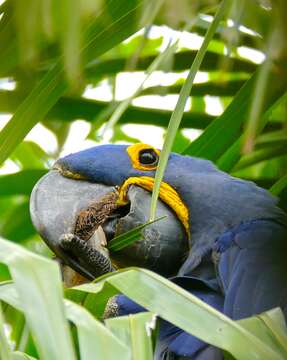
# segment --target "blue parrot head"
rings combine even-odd
[[[160,154],[159,150],[149,145],[140,143],[129,146],[125,145],[104,145],[92,148],[73,154],[67,156],[57,161],[54,168],[59,170],[62,175],[76,179],[81,179],[96,183],[100,183],[119,187],[120,195],[119,202],[125,203],[125,196],[129,186],[133,184],[142,187],[149,191],[153,190],[155,171],[157,167]],[[169,161],[167,181],[162,182],[159,197],[174,210],[189,235],[189,213],[186,205],[176,189],[176,178],[179,170],[182,166],[179,155],[171,154]]]
[[[198,158],[171,153],[168,162],[161,188],[160,198],[174,210],[188,232],[192,232],[193,237],[199,233],[203,238],[213,237],[218,233],[231,226],[253,218],[278,217],[278,210],[276,206],[277,199],[271,196],[268,192],[252,183],[235,178],[217,169],[210,161]],[[98,146],[66,156],[56,162],[55,167],[65,176],[108,185],[118,186],[124,191],[132,183],[151,191],[153,187],[153,181],[157,167],[160,151],[149,145],[140,143],[132,145],[106,145]]]
[[[104,244],[110,246],[110,241],[124,233],[148,222],[150,208],[151,194],[154,184],[154,178],[160,155],[160,151],[146,144],[135,144],[130,146],[116,145],[103,145],[69,155],[57,161],[52,170],[41,179],[34,188],[31,198],[31,213],[33,222],[45,241],[58,256],[71,266],[82,274],[87,275],[87,270],[91,275],[91,269],[87,269],[86,265],[75,249],[67,249],[65,242],[67,235],[75,236],[93,249],[96,243],[103,251]],[[189,250],[190,242],[189,214],[188,207],[184,202],[173,184],[174,179],[170,176],[161,183],[159,196],[161,201],[157,203],[156,217],[162,219],[143,228],[140,233],[141,238],[131,245],[117,251],[112,251],[111,257],[116,266],[129,266],[134,265],[146,267],[163,274],[174,274],[176,269],[180,266]],[[169,165],[180,167],[179,161],[172,160]],[[178,155],[170,155],[173,160]],[[169,172],[177,176],[176,171]]]
[[[115,186],[120,185],[129,177],[134,176],[141,176],[154,174],[154,170],[158,159],[158,151],[149,146],[143,147],[141,143],[138,147],[123,145],[105,145],[93,147],[74,154],[71,154],[57,161],[54,167],[58,168],[64,176],[75,178],[80,178],[97,183],[102,183]],[[144,160],[149,157],[146,162],[151,162],[151,164],[146,164],[146,168],[144,171],[133,166],[133,160],[137,155],[139,164],[141,157]],[[133,154],[132,151],[128,152],[128,149],[133,150]]]
[[[228,229],[250,220],[259,219],[273,219],[284,222],[286,218],[282,211],[276,206],[277,200],[270,193],[251,182],[235,178],[217,169],[210,161],[194,157],[170,153],[163,180],[160,186],[159,197],[161,201],[157,206],[167,205],[171,214],[166,222],[162,224],[163,228],[161,244],[154,236],[151,229],[147,229],[155,247],[159,247],[159,254],[153,249],[151,259],[153,267],[154,261],[158,262],[158,254],[163,258],[167,255],[174,259],[174,248],[178,248],[178,259],[182,260],[182,255],[186,250],[187,239],[189,240],[188,249],[191,249],[188,258],[183,266],[183,270],[193,268],[207,252],[211,251],[216,238]],[[112,239],[119,229],[118,224],[128,224],[126,231],[146,222],[149,216],[150,196],[147,192],[151,192],[154,185],[154,179],[161,151],[147,144],[140,143],[131,145],[101,145],[63,157],[55,163],[53,173],[65,178],[72,178],[71,188],[79,189],[87,195],[87,186],[93,188],[103,186],[116,193],[115,205],[119,212],[112,214],[103,226],[108,239]],[[53,182],[54,176],[48,176],[36,187],[34,199],[35,218],[39,218],[39,207],[42,215],[47,218],[48,210],[43,208],[41,194],[48,199],[45,203],[49,210],[49,214],[54,218],[55,211],[49,201],[48,191],[55,200],[53,204],[63,209],[64,224],[69,223],[65,210],[67,206],[73,208],[73,203],[67,201],[67,197],[63,196],[63,205],[58,200],[65,191],[71,193],[71,189],[61,189]],[[51,234],[47,242],[53,243],[56,250],[59,242],[53,234],[53,221],[50,221],[46,229],[52,227]],[[145,258],[147,248],[144,242],[138,242],[142,245],[140,258]],[[137,192],[136,209],[130,196],[135,188]],[[174,236],[172,229],[179,225],[180,231]],[[80,202],[75,196],[71,196],[76,202]],[[38,222],[42,230],[42,218]],[[57,190],[53,196],[53,186]],[[179,232],[182,240],[179,245]],[[140,221],[134,219],[135,213]],[[132,255],[137,251],[133,251],[127,255]],[[163,255],[162,248],[167,250]]]

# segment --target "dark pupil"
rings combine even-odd
[[[156,164],[156,163],[158,159],[157,155],[153,149],[150,149],[146,150],[142,150],[139,155],[139,160],[141,164],[148,165],[152,165]]]

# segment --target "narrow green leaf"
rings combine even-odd
[[[47,39],[52,40],[54,36],[55,32],[53,17],[53,11],[52,13],[54,0],[44,0],[46,1],[41,1],[40,11],[41,21],[41,29],[43,33],[47,38]]]
[[[17,351],[12,353],[12,359],[15,360],[35,360],[37,359],[33,357],[26,354],[22,352]]]
[[[133,229],[126,232],[115,237],[110,241],[108,243],[108,249],[111,251],[118,251],[130,245],[136,241],[138,241],[142,236],[141,231],[146,227],[154,223],[163,219],[167,217],[166,216],[162,216],[151,221],[149,221],[144,224],[138,226]]]
[[[49,156],[39,145],[34,142],[30,141],[23,141],[15,150],[11,155],[10,159],[20,165],[22,169],[43,169],[47,168]]]
[[[116,102],[112,101],[108,105],[97,112],[94,116],[89,134],[88,133],[87,138],[90,138],[98,140],[102,135],[98,133],[98,131],[104,123],[106,123],[112,115],[117,108],[118,106]]]
[[[151,313],[145,312],[146,313],[132,314],[134,315],[124,316],[118,317],[105,320],[105,323],[108,328],[131,349],[132,353],[132,358],[139,360],[153,360],[152,336],[151,338],[152,332],[155,326],[155,315]]]
[[[86,309],[68,300],[65,300],[65,312],[68,319],[76,325],[78,333],[81,360],[88,360],[98,358],[105,360],[114,360],[117,356],[121,359],[130,359],[130,349],[100,322],[93,317]],[[0,299],[21,311],[25,310],[17,291],[15,284],[11,283],[4,284],[0,284]],[[47,310],[51,315],[55,309],[51,308]]]
[[[15,244],[0,238],[0,262],[4,263],[8,266],[16,288],[21,300],[21,306],[25,312],[26,318],[34,338],[41,359],[75,359],[75,355],[67,323],[64,312],[62,287],[60,271],[56,263],[52,261],[34,254]]]
[[[210,124],[201,136],[200,136],[187,147],[183,154],[202,157],[216,162],[231,146],[230,154],[220,161],[220,167],[225,170],[236,163],[240,156],[240,142],[239,138],[242,132],[242,125],[247,118],[250,105],[252,98],[253,91],[257,78],[257,71],[244,85],[237,94],[222,115],[220,116]],[[281,97],[286,92],[287,78],[282,67],[279,72],[274,66],[269,75],[270,82],[263,106],[263,112],[268,111]]]
[[[280,156],[285,155],[287,151],[286,145],[282,145],[281,144],[274,146],[256,150],[253,152],[242,157],[240,161],[238,163],[233,169],[233,171],[237,171],[260,162]]]
[[[253,88],[255,80],[255,74],[245,84],[235,96],[230,104],[221,116],[220,116],[210,124],[201,136],[200,136],[187,147],[183,153],[188,155],[201,157],[216,161],[218,157],[224,153],[237,139],[240,133],[240,128],[241,124],[249,106],[250,94]]]
[[[210,81],[193,85],[190,95],[194,97],[200,97],[208,95],[215,96],[223,96],[227,97],[234,96],[239,89],[244,85],[245,79],[241,80],[237,79],[229,81],[223,81],[221,82],[219,78],[218,81]],[[158,95],[167,94],[179,94],[182,85],[178,84],[168,86],[156,86],[148,87],[143,90],[141,94],[143,95],[160,94]]]
[[[278,35],[276,30],[272,29],[267,44],[266,59],[259,69],[257,80],[253,91],[251,95],[253,99],[248,113],[248,117],[246,121],[246,127],[243,138],[242,151],[246,154],[251,152],[254,146],[255,140],[258,131],[260,119],[263,117],[259,115],[263,114],[264,108],[263,104],[265,100],[265,95],[267,91],[268,82],[270,78],[269,75],[271,71],[273,64],[275,51],[275,47],[277,47]]]
[[[62,97],[47,114],[47,119],[45,122],[47,125],[48,120],[52,122],[56,119],[59,121],[72,121],[76,119],[84,119],[93,122],[98,120],[97,117],[99,114],[99,122],[106,118],[110,111],[113,110],[117,103],[110,107],[108,102],[74,97]],[[171,111],[167,110],[147,108],[136,106],[130,106],[122,116],[120,120],[121,124],[127,123],[140,124],[147,124],[167,127],[170,117]],[[213,116],[205,113],[193,112],[185,112],[180,126],[186,128],[204,129],[216,118]],[[19,92],[3,91],[0,90],[0,112],[12,112],[23,98]]]
[[[5,282],[1,282],[0,285],[0,300],[8,304],[19,311],[23,311],[23,305],[22,305],[16,289],[15,284],[11,281],[7,281]]]
[[[222,171],[230,172],[240,159],[243,140],[244,135],[241,135],[225,152],[217,161],[217,165]],[[265,109],[266,110],[262,118],[258,127],[257,132],[259,133],[267,126],[268,122],[274,111],[284,104],[286,100],[287,94],[285,91],[284,85],[282,83],[282,88],[276,94],[280,97],[277,99],[274,95],[274,100],[270,102],[270,106]],[[269,132],[260,136],[257,141],[257,144],[264,144],[269,142],[278,138],[278,133],[283,131],[282,130],[278,131]],[[234,122],[241,121],[235,114]],[[248,115],[243,113],[242,118]],[[278,139],[278,146],[280,141],[282,139]],[[272,91],[269,95],[273,96]],[[282,140],[283,144],[285,142]]]
[[[144,79],[139,85],[132,95],[120,103],[106,124],[101,135],[102,137],[108,129],[113,128],[130,105],[133,99],[139,95],[150,76],[160,65],[163,61],[167,61],[174,53],[177,48],[178,41],[172,45],[170,43],[165,50],[156,57],[146,70]]]
[[[9,327],[9,337],[13,345],[13,349],[15,350],[24,351],[26,348],[26,346],[28,338],[29,331],[27,326],[25,322],[25,319],[23,313],[10,306],[6,303],[5,310],[5,320]]]
[[[239,29],[239,35],[238,46],[245,46],[254,49],[262,49],[262,38],[259,34],[258,32],[256,35],[256,31],[253,33],[247,33]],[[205,32],[209,25],[208,21],[202,18],[201,17],[198,21],[197,25],[194,30],[198,35],[204,36]],[[224,25],[220,25],[222,26],[219,26],[214,36],[214,39],[221,40],[226,31],[226,27]]]
[[[281,130],[270,132],[265,133],[259,136],[256,140],[256,145],[261,147],[266,146],[273,146],[274,144],[279,145],[287,145],[287,133],[286,129],[282,129],[284,130]]]
[[[113,134],[110,140],[111,143],[114,143],[118,141],[121,141],[125,143],[137,143],[141,142],[140,139],[127,135],[127,134],[123,129],[123,127],[119,125],[115,125],[113,129]]]
[[[0,300],[6,303],[11,308],[13,312],[17,312],[23,316],[23,305],[21,302],[16,290],[15,285],[12,281],[8,281],[0,283]],[[34,343],[32,340],[27,324],[25,323],[24,329],[20,326],[22,332],[22,336],[20,342],[16,341],[16,349],[18,349],[17,354],[18,352],[27,351],[30,355],[32,349],[32,354],[36,356],[37,353],[34,347]],[[16,323],[16,327],[17,327],[16,331],[19,331],[19,325],[22,325],[22,323]],[[12,335],[15,331],[15,326],[12,330]]]
[[[109,129],[114,127],[115,125],[120,119],[123,114],[131,104],[134,98],[136,98],[142,91],[147,81],[154,72],[164,63],[169,62],[174,55],[178,47],[179,39],[177,39],[173,44],[169,43],[163,52],[160,53],[152,62],[148,67],[145,72],[145,77],[136,89],[132,95],[120,103],[114,112],[105,126],[102,135],[103,136],[105,132]],[[189,23],[184,30],[189,29],[193,25],[193,21],[190,25]],[[161,1],[157,3],[163,3]]]
[[[62,50],[63,48],[63,55],[64,69],[68,80],[71,85],[74,86],[80,81],[81,71],[81,61],[80,57],[81,41],[81,2],[78,0],[62,0],[59,4],[59,9],[60,14],[59,21],[59,28]]]
[[[2,281],[6,281],[11,279],[11,277],[8,269],[6,265],[2,264],[0,264],[0,284]]]
[[[28,0],[24,2],[16,2],[13,7],[14,11],[14,19],[16,27],[16,34],[18,42],[19,52],[20,57],[21,61],[21,65],[30,66],[32,62],[33,64],[37,58],[38,52],[37,46],[40,38],[40,28],[41,24],[40,15],[40,11],[41,1],[35,0]]]
[[[237,323],[204,302],[195,296],[168,280],[148,270],[131,268],[104,276],[94,283],[85,284],[73,289],[76,291],[81,291],[99,295],[104,290],[104,284],[108,283],[146,309],[154,313],[189,333],[208,343],[221,348],[229,352],[238,360],[255,359],[279,359],[283,360],[283,358],[276,348],[271,347],[267,345],[257,337],[255,333],[251,333]]]
[[[273,348],[276,348],[283,358],[287,355],[287,335],[286,326],[283,313],[280,308],[276,308],[258,315],[243,319],[238,321],[239,324],[252,333],[254,333],[267,345]]]
[[[30,195],[33,188],[37,181],[43,176],[47,173],[47,170],[34,169],[36,170],[26,170],[20,171],[16,173],[5,175],[0,176],[0,196],[23,195]]]
[[[2,3],[1,2],[0,9],[0,14],[2,14],[2,13],[7,11],[8,5],[7,3],[9,2],[5,1]]]
[[[229,2],[228,0],[223,0],[220,5],[208,30],[201,46],[192,64],[188,75],[181,90],[176,106],[171,116],[167,131],[166,137],[164,143],[160,156],[158,165],[155,176],[155,181],[152,196],[150,212],[150,219],[152,220],[155,218],[157,201],[159,194],[160,186],[168,160],[169,155],[184,112],[185,105],[191,90],[195,76],[199,69],[210,42],[218,26],[224,15]]]
[[[241,144],[242,140],[240,136],[240,138],[232,144],[218,160],[215,164],[219,167],[218,168],[226,172],[230,172],[239,160],[241,156],[241,149],[242,145]]]
[[[146,1],[146,5],[143,12],[142,11],[141,16],[140,23],[141,27],[153,25],[154,20],[158,13],[160,9],[164,2],[164,0],[156,0],[152,2]]]
[[[106,305],[109,299],[118,294],[118,291],[114,287],[107,283],[104,286],[104,291],[100,296],[96,296],[98,295],[93,296],[90,294],[85,294],[87,293],[77,291],[76,288],[69,288],[65,289],[65,297],[70,300],[85,307],[96,319],[102,320],[106,307]]]
[[[89,80],[98,79],[99,73],[102,76],[108,76],[115,75],[116,73],[125,71],[126,57],[115,57],[117,58],[108,59],[100,63],[96,63],[90,64],[86,71],[86,75]],[[177,52],[174,56],[173,61],[172,72],[178,72],[189,69],[197,54],[197,50],[184,50]],[[202,63],[201,70],[211,72],[217,70],[214,64],[222,63],[229,58],[225,55],[219,54],[210,50],[208,50]],[[253,63],[247,60],[232,58],[232,68],[235,73],[252,73],[256,70],[257,66]],[[155,59],[156,55],[150,55],[148,56],[143,56],[138,59],[136,66],[133,70],[136,71],[145,71]]]
[[[13,14],[13,9],[11,5],[11,2],[5,1],[3,5],[6,4],[7,8],[1,19],[0,34],[0,51],[1,55],[0,62],[0,77],[6,77],[9,72],[16,66],[19,60],[19,50],[17,46],[17,40],[14,28],[14,22],[15,20]]]
[[[270,189],[271,193],[277,196],[281,194],[287,187],[287,174],[284,176],[275,183]]]
[[[189,138],[188,138],[184,136],[182,131],[178,131],[174,140],[173,147],[172,146],[172,151],[178,153],[182,153],[182,152],[188,145],[190,141]]]
[[[240,24],[243,13],[247,10],[246,4],[246,0],[236,1],[238,0],[236,0],[232,2],[232,3],[230,11],[229,16],[228,16],[233,22],[232,26],[227,28],[225,37],[226,41],[227,55],[232,55],[232,53],[236,53],[236,47],[238,47],[238,45],[240,34]],[[229,58],[229,62],[222,65],[226,69],[230,68],[231,62],[231,58]]]
[[[68,84],[63,77],[63,69],[59,61],[39,82],[18,108],[9,122],[0,133],[0,165],[4,161],[38,121],[41,121],[52,107],[68,88]],[[100,26],[102,21],[106,24],[106,13],[102,14],[92,22],[87,30],[86,43],[82,50],[84,58],[88,61],[91,56],[95,58],[102,54],[129,36],[137,30],[139,25],[135,20],[137,11],[143,0],[131,4],[129,3],[125,6],[121,6],[121,11],[115,13],[114,10],[119,8],[117,1],[113,0],[109,2],[109,11],[113,11],[114,16],[113,22],[109,22],[104,29]]]
[[[7,338],[5,334],[4,327],[4,320],[2,312],[1,303],[0,301],[0,359],[3,360],[12,360],[11,351]]]
[[[7,217],[6,217],[1,226],[1,235],[8,239],[16,242],[20,242],[25,240],[30,237],[36,233],[35,229],[31,221],[31,218],[29,210],[29,201],[28,199],[17,206],[12,207],[11,211]]]
[[[95,319],[89,312],[82,307],[70,301],[66,300],[65,302],[67,317],[76,325],[78,334],[80,349],[81,360],[99,359],[108,360],[114,360],[115,358],[124,359],[130,359],[130,349],[100,322]]]
[[[0,133],[0,165],[5,160],[33,127],[37,122],[44,118],[49,109],[53,106],[67,88],[67,84],[62,79],[62,67],[58,63],[52,70],[47,73],[17,109],[12,118],[2,130]]]
[[[282,348],[282,354],[286,354],[287,352],[287,330],[285,318],[283,313],[281,309],[280,308],[276,308],[271,310],[258,315],[258,316],[263,322],[268,329],[272,336],[275,340],[276,341],[278,346]]]
[[[12,307],[7,304],[5,304],[5,309],[3,306],[3,312],[5,319],[5,323],[8,325],[9,329],[9,339],[13,345],[13,349],[22,351],[25,348],[20,348],[20,344],[24,329],[25,323],[24,315],[19,311]],[[1,285],[0,288],[1,290]]]

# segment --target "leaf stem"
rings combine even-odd
[[[208,29],[202,44],[192,64],[188,75],[181,89],[177,104],[171,116],[166,135],[162,151],[160,156],[159,163],[155,176],[155,182],[153,190],[150,212],[150,220],[155,219],[157,202],[158,199],[161,181],[162,181],[170,152],[178,129],[182,118],[186,102],[189,96],[196,74],[199,69],[209,44],[213,37],[219,24],[222,19],[229,4],[229,0],[223,0],[220,5],[215,15],[213,20]]]

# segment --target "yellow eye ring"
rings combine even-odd
[[[157,161],[153,161],[155,162],[151,164],[145,164],[141,163],[140,159],[140,155],[146,150],[148,152],[152,153],[152,154],[157,156],[157,158],[159,157],[160,153],[160,151],[156,149],[149,145],[140,143],[139,144],[135,144],[128,147],[127,149],[127,153],[129,154],[132,164],[133,167],[138,170],[143,170],[148,171],[155,170],[157,167]]]

